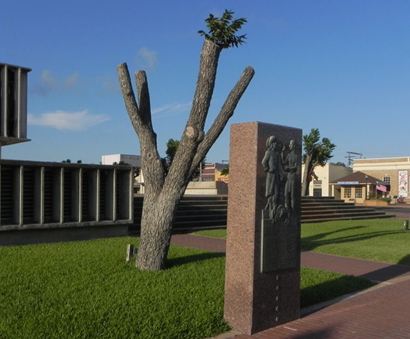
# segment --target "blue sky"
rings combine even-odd
[[[243,31],[248,37],[246,45],[222,51],[217,82],[208,120],[208,126],[219,110],[227,94],[247,65],[252,65],[257,73],[229,123],[260,121],[302,128],[305,133],[314,127],[319,128],[322,135],[328,137],[337,145],[333,161],[345,161],[346,151],[361,152],[367,157],[410,155],[409,143],[410,113],[410,2],[394,0],[318,0],[248,1],[244,0],[182,1],[121,1],[95,0],[47,1],[3,1],[0,13],[0,61],[32,68],[29,78],[29,118],[28,135],[32,142],[3,147],[2,158],[60,161],[68,158],[85,162],[99,162],[101,154],[120,153],[139,154],[139,144],[127,116],[119,90],[116,67],[119,63],[127,62],[131,71],[145,69],[148,75],[154,124],[160,150],[164,155],[166,142],[170,137],[179,139],[189,111],[197,75],[200,49],[203,41],[196,31],[205,27],[203,21],[210,13],[221,14],[225,8],[234,10],[238,17],[249,19]],[[209,162],[229,159],[229,131],[228,127],[206,157]]]

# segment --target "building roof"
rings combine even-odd
[[[331,182],[334,184],[352,185],[367,184],[378,185],[376,184],[388,185],[381,180],[371,176],[359,171],[358,171],[341,178],[340,178],[335,182]]]
[[[31,70],[31,69],[26,67],[15,65],[4,63],[0,61],[0,67],[2,66],[6,66],[14,68],[19,68],[27,72],[30,72]]]
[[[410,156],[403,156],[399,157],[388,157],[372,158],[353,159],[353,164],[362,164],[377,163],[396,162],[410,162]]]
[[[218,171],[222,171],[224,169],[229,167],[229,164],[223,163],[215,163],[215,167]]]

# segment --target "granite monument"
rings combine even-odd
[[[256,122],[233,125],[231,129],[230,162],[230,178],[229,189],[225,291],[225,318],[234,329],[246,334],[251,334],[298,318],[300,311],[300,205],[301,146],[302,131],[299,129]]]

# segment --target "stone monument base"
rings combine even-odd
[[[246,334],[252,334],[287,322],[299,318],[300,314],[300,172],[302,131],[298,129],[262,123],[254,122],[233,125],[231,129],[230,162],[230,174],[226,255],[225,304],[224,315],[227,322],[236,330]],[[293,160],[297,159],[298,170],[293,173],[292,200],[285,201],[285,188],[289,191],[290,173],[288,156],[291,152],[290,140],[294,140]],[[280,166],[277,172],[266,168],[261,162],[273,152]],[[271,176],[278,174],[273,199],[269,194],[267,174],[268,170]],[[272,148],[272,139],[279,144]],[[268,144],[271,148],[268,153]],[[275,152],[281,153],[279,157]],[[269,198],[272,202],[269,206]]]

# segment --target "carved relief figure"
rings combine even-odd
[[[295,206],[296,196],[297,173],[298,165],[298,157],[295,148],[295,141],[292,139],[289,144],[289,152],[286,157],[284,161],[284,169],[287,173],[287,178],[285,186],[285,208],[289,210],[291,209],[293,210]]]
[[[269,218],[273,220],[278,205],[280,190],[281,182],[283,175],[282,160],[279,152],[278,151],[278,142],[275,136],[270,136],[266,142],[266,149],[265,154],[262,161],[263,168],[266,173],[266,180],[265,197],[267,198],[267,202],[265,207],[265,211],[268,212]]]

